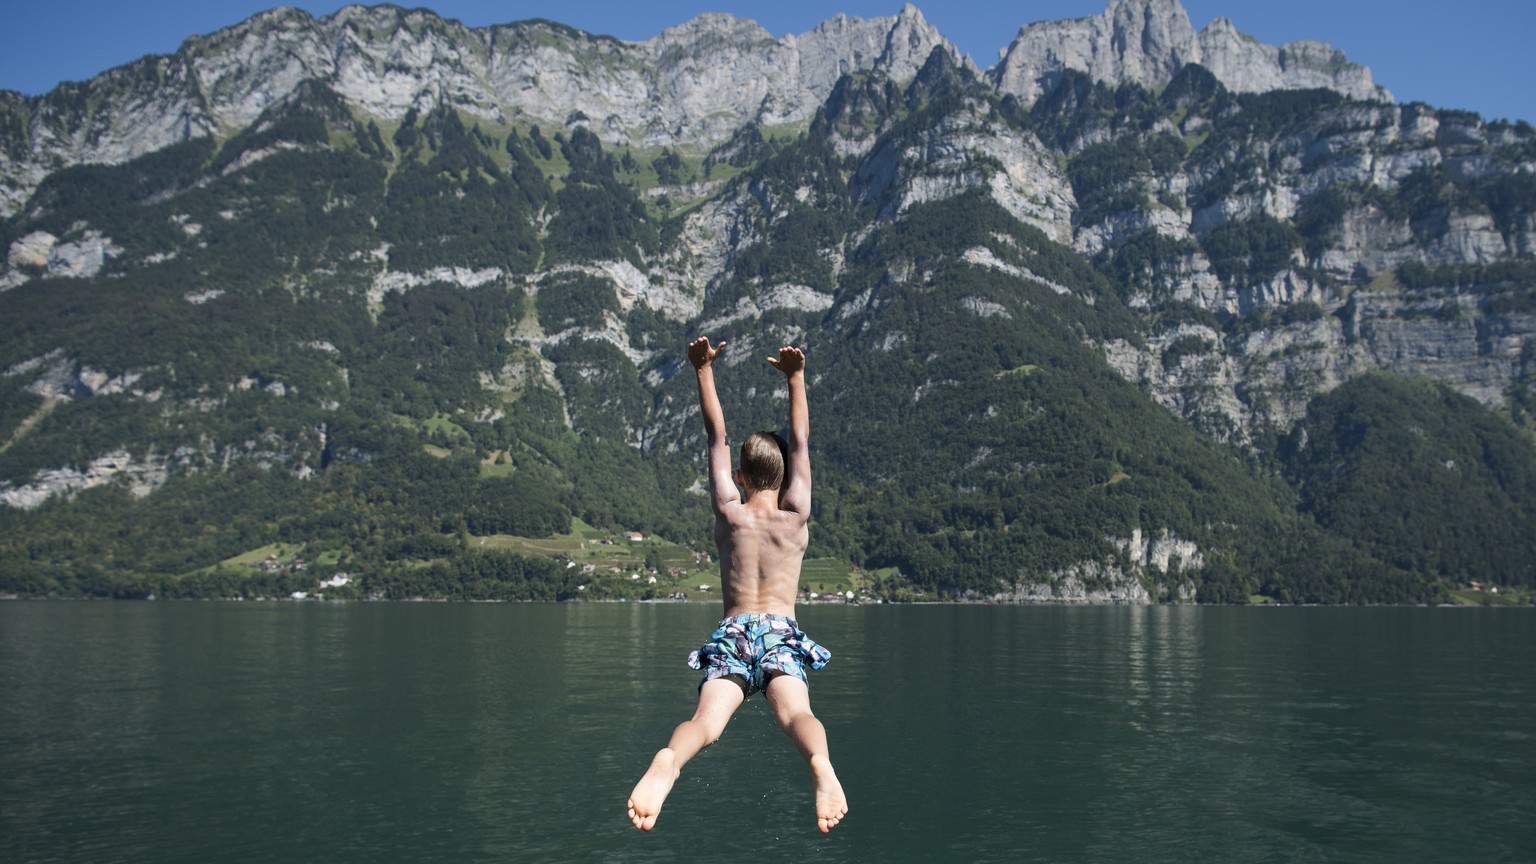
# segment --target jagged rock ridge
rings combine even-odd
[[[935,47],[959,53],[910,3],[892,18],[858,19],[838,14],[807,33],[776,38],[754,22],[723,14],[704,14],[640,43],[595,36],[544,20],[472,29],[423,9],[349,6],[319,20],[293,7],[275,9],[213,34],[191,38],[174,55],[149,57],[34,99],[0,91],[0,115],[22,133],[0,140],[0,215],[11,215],[48,173],[76,163],[116,164],[189,138],[226,134],[245,127],[307,79],[323,80],[357,111],[386,119],[444,104],[497,123],[525,120],[561,125],[584,117],[604,139],[652,145],[712,145],[746,123],[803,124],[846,73],[878,69],[899,82],[911,79]],[[999,90],[1031,101],[1065,69],[1078,69],[1110,83],[1161,84],[1188,62],[1207,64],[1228,87],[1239,92],[1298,87],[1328,87],[1358,98],[1391,99],[1368,72],[1320,43],[1302,42],[1276,48],[1258,43],[1221,18],[1196,36],[1178,0],[1115,0],[1101,17],[1026,25],[989,75]]]
[[[1030,104],[1053,85],[1067,69],[1086,72],[1095,80],[1112,85],[1134,83],[1151,89],[1167,84],[1186,64],[1195,63],[1207,67],[1225,87],[1235,92],[1260,92],[1282,89],[1327,88],[1361,100],[1393,101],[1390,92],[1374,83],[1369,68],[1348,62],[1342,53],[1321,42],[1304,40],[1278,47],[1266,45],[1238,31],[1230,18],[1219,17],[1197,34],[1179,0],[1114,0],[1100,16],[1025,25],[988,74],[1001,92],[1015,95]]]
[[[190,38],[175,55],[150,57],[33,99],[0,92],[0,114],[9,114],[25,134],[0,146],[0,215],[10,215],[47,173],[75,163],[118,163],[189,138],[221,134],[244,128],[307,80],[322,80],[359,112],[388,119],[443,104],[496,123],[524,120],[562,125],[584,117],[603,138],[653,145],[714,144],[747,122],[793,125],[807,121],[843,74],[877,68],[898,80],[910,79],[935,47],[956,50],[909,4],[894,17],[865,20],[837,14],[808,33],[776,38],[754,22],[723,14],[704,14],[644,42],[626,42],[539,20],[481,28],[469,28],[424,9],[349,6],[319,20],[296,8],[278,8],[211,35]]]

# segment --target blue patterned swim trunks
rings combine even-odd
[[[793,619],[780,615],[749,613],[723,620],[704,645],[689,655],[688,666],[706,671],[700,685],[712,679],[728,676],[739,676],[748,695],[764,690],[772,675],[789,674],[804,682],[807,678],[805,666],[808,662],[811,669],[820,669],[831,660],[831,652],[806,635]]]

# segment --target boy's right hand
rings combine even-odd
[[[711,363],[723,350],[727,342],[723,340],[711,348],[708,336],[701,336],[688,345],[688,356],[691,363],[696,369],[701,369]]]
[[[769,357],[768,362],[787,376],[803,370],[805,365],[804,355],[801,349],[790,346],[785,346],[779,349],[779,354],[777,358]]]

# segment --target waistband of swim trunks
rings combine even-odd
[[[783,621],[796,631],[800,629],[796,621],[788,616],[778,614],[762,613],[745,613],[723,619],[719,626],[723,626],[734,622],[748,627],[753,626],[760,622],[766,622]]]

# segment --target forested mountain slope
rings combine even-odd
[[[817,487],[811,554],[882,572],[887,595],[1016,600],[1426,602],[1469,580],[1536,586],[1526,549],[1536,526],[1531,380],[1536,328],[1536,130],[1451,110],[1391,103],[1362,68],[1331,61],[1308,75],[1262,76],[1266,53],[1235,64],[1222,31],[1197,35],[1215,68],[1153,63],[1187,42],[1145,41],[1124,76],[1027,57],[1044,30],[1026,28],[1000,66],[982,75],[909,7],[890,20],[834,19],[801,39],[773,40],[749,22],[709,15],[641,44],[601,39],[540,21],[475,32],[418,10],[352,7],[324,20],[280,11],[35,100],[6,97],[0,167],[12,207],[0,228],[0,589],[28,594],[172,595],[270,593],[213,564],[279,541],[361,577],[369,594],[553,599],[576,596],[572,577],[553,563],[476,551],[476,536],[559,534],[575,519],[708,546],[701,429],[683,345],[694,334],[729,340],[720,391],[734,434],[783,423],[784,394],[764,355],[790,342],[807,349]],[[1173,0],[1117,0],[1101,19],[1059,23],[1067,37],[1121,46],[1128,28],[1187,17]],[[411,40],[434,46],[433,62],[389,65]],[[148,104],[186,120],[144,134]],[[639,79],[670,82],[651,103],[630,100]],[[252,69],[275,81],[253,107]],[[779,62],[801,70],[794,82],[770,74]]]

